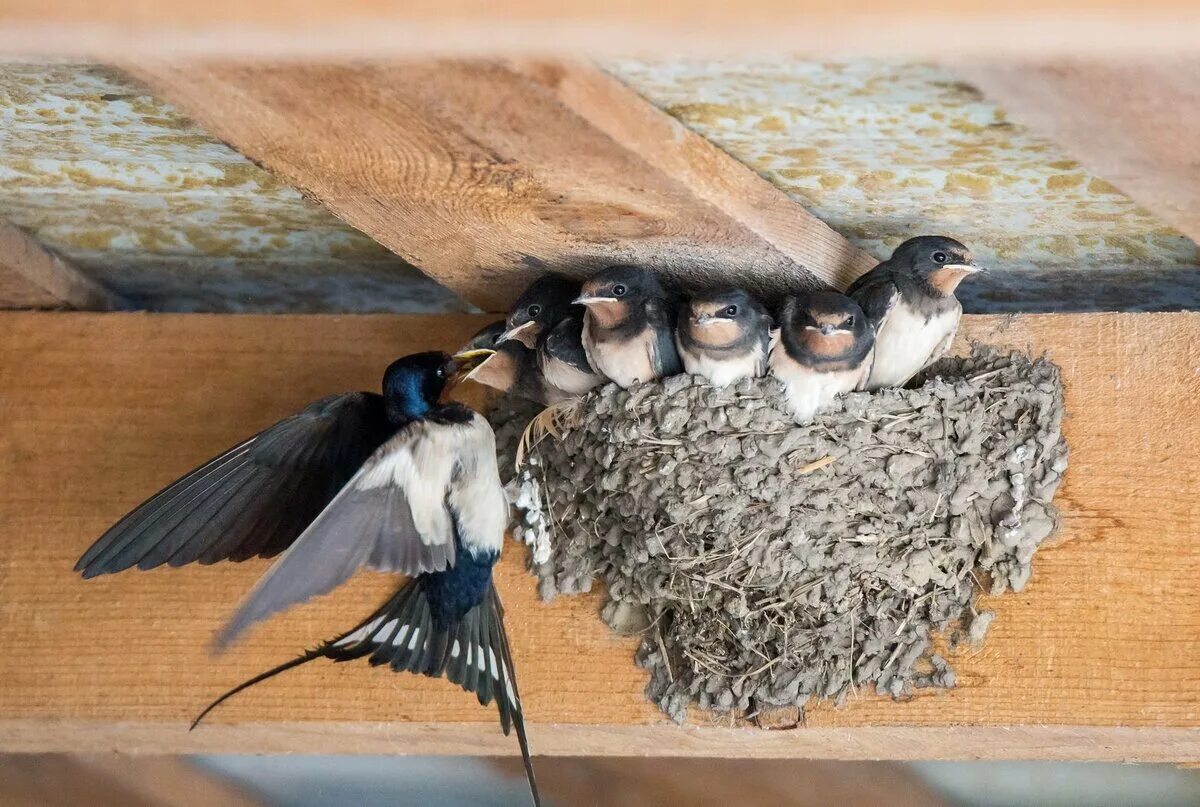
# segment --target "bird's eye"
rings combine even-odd
[[[855,316],[851,315],[845,320],[844,327],[847,329],[852,329],[855,324]]]
[[[436,370],[436,376],[439,378],[445,378],[445,368],[440,366]]]
[[[735,317],[738,312],[738,305],[731,305],[726,308],[724,312],[725,316],[730,317]]]
[[[944,264],[947,260],[947,255],[943,252],[939,251],[932,254],[933,261],[939,264]]]
[[[617,297],[620,297],[625,295],[627,291],[626,287],[622,284],[618,284],[612,287],[612,294]]]
[[[540,314],[542,310],[541,306],[537,304],[533,304],[528,307],[527,311],[528,315],[532,318],[536,318]]]

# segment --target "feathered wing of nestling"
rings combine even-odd
[[[443,408],[442,416],[409,423],[378,448],[264,576],[216,638],[217,647],[226,646],[251,625],[289,607],[332,590],[362,568],[411,575],[442,571],[454,565],[458,547],[500,553],[509,507],[499,484],[493,430],[479,414],[456,404]]]
[[[195,562],[209,564],[222,560],[240,561],[253,557],[273,557],[288,548],[394,430],[388,423],[382,396],[367,391],[327,396],[228,450],[175,481],[118,521],[85,552],[74,568],[86,578],[132,568],[148,569],[165,564],[179,566]]]
[[[900,293],[892,275],[885,266],[881,265],[856,279],[846,291],[846,296],[850,297],[858,303],[878,334],[882,329],[889,315],[899,300]]]

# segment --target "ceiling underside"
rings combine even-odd
[[[852,242],[880,258],[909,236],[925,233],[949,234],[967,243],[993,271],[959,289],[966,309],[980,312],[1039,310],[1165,310],[1200,307],[1200,251],[1192,241],[1175,231],[1103,179],[1088,172],[1057,145],[1008,120],[1003,110],[942,68],[927,64],[869,61],[822,63],[795,60],[770,62],[617,62],[604,66],[664,110],[764,176]]]
[[[929,65],[862,61],[828,64],[792,60],[769,63],[719,62],[618,62],[603,66],[660,107],[768,179],[853,242],[880,257],[909,235],[939,231],[965,240],[995,271],[963,288],[968,311],[1200,308],[1200,255],[1195,244],[1159,221],[1101,178],[1088,173],[1058,147],[1006,119],[1004,112],[943,70]],[[0,64],[0,214],[141,307],[177,311],[449,311],[469,309],[458,297],[212,137],[121,73],[94,64]]]
[[[0,64],[0,214],[141,308],[166,311],[355,312],[472,311],[464,301],[202,130],[170,106],[151,97],[146,89],[115,70],[95,65]]]

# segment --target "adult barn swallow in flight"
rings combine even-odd
[[[778,328],[774,336],[770,356],[771,373],[782,382],[789,407],[798,423],[808,423],[840,394],[862,388],[871,370],[874,331],[860,307],[851,299],[835,292],[821,291],[788,298],[780,310]]]
[[[493,352],[481,350],[462,354],[420,353],[397,360],[385,372],[382,395],[364,392],[330,396],[285,419],[184,476],[124,517],[86,552],[75,568],[87,577],[128,568],[281,554],[218,636],[217,646],[226,646],[250,625],[338,586],[363,567],[411,576],[391,599],[356,628],[222,696],[196,720],[233,693],[317,657],[340,661],[369,657],[371,663],[451,679],[486,704],[495,698],[505,734],[515,725],[535,803],[537,795],[501,605],[492,582],[492,569],[501,552],[509,511],[498,473],[494,435],[486,420],[464,405],[446,401],[446,394]]]
[[[654,273],[638,267],[618,266],[606,269],[583,284],[581,296],[574,302],[586,306],[582,341],[589,363],[594,369],[624,388],[680,373],[682,369],[674,341],[674,311]]]
[[[771,318],[760,302],[743,290],[732,288],[695,294],[681,309],[676,332],[676,344],[683,368],[687,373],[704,377],[714,386],[725,386],[747,377],[758,377],[765,374],[770,343]]]
[[[579,295],[580,283],[558,275],[549,274],[538,278],[524,291],[514,304],[506,321],[506,329],[500,340],[516,339],[531,349],[535,349],[554,324],[571,313],[574,299]]]
[[[871,390],[904,385],[918,372],[938,359],[950,348],[962,314],[962,308],[954,293],[962,279],[982,271],[965,245],[951,238],[939,236],[921,236],[906,241],[896,248],[891,258],[860,277],[848,288],[847,294],[856,300],[870,319],[876,332],[874,365],[866,388]]]

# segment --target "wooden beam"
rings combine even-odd
[[[366,58],[404,55],[504,53],[622,55],[657,53],[700,55],[807,53],[820,56],[873,55],[943,57],[948,50],[969,49],[972,54],[1040,56],[1047,52],[1101,54],[1105,56],[1190,51],[1200,48],[1200,10],[1187,0],[1017,0],[910,0],[902,4],[879,0],[848,0],[834,4],[813,0],[747,0],[739,3],[645,2],[630,0],[596,3],[585,0],[411,0],[402,4],[367,0],[266,0],[254,3],[207,3],[197,0],[162,3],[122,0],[98,4],[77,0],[7,0],[0,9],[0,49],[11,53],[126,56],[133,54],[330,58]]]
[[[145,757],[133,758],[111,754],[80,756],[65,754],[0,754],[0,803],[6,807],[61,807],[65,805],[87,805],[91,807],[242,807],[261,807],[261,802],[215,776],[202,771],[183,760],[172,757]]]
[[[321,201],[334,213],[485,310],[503,310],[535,274],[547,268],[582,274],[612,263],[642,263],[694,283],[737,278],[763,293],[774,294],[820,281],[844,285],[874,262],[759,176],[595,68],[576,62],[430,62],[386,65],[330,65],[141,64],[133,72],[239,150]]]
[[[331,596],[270,621],[225,657],[208,656],[210,636],[266,567],[264,562],[124,574],[84,582],[70,571],[80,552],[117,517],[181,472],[308,401],[335,390],[376,388],[381,369],[398,353],[459,344],[484,317],[111,315],[14,313],[0,315],[0,424],[0,646],[21,650],[0,656],[0,749],[146,752],[291,751],[507,755],[516,747],[496,729],[494,715],[445,682],[353,665],[311,664],[235,699],[196,732],[186,732],[188,720],[215,694],[360,618],[395,586],[390,578],[365,573]],[[959,687],[898,703],[863,692],[840,710],[822,704],[808,710],[806,727],[788,731],[733,728],[701,714],[688,728],[674,726],[644,700],[645,674],[631,662],[636,640],[616,637],[597,619],[598,596],[566,597],[541,605],[516,544],[498,569],[536,753],[561,755],[796,756],[838,758],[1025,758],[1200,761],[1200,511],[1199,426],[1192,405],[1200,394],[1200,314],[965,317],[959,347],[974,339],[1047,353],[1064,368],[1071,466],[1058,499],[1065,520],[1061,541],[1039,551],[1028,590],[986,602],[998,614],[984,648],[955,657]]]
[[[960,63],[953,67],[1022,123],[1061,145],[1087,168],[1100,175],[1194,241],[1200,242],[1200,161],[1197,157],[1197,133],[1200,129],[1200,59],[1161,59],[1134,63],[1101,61],[999,65]]]
[[[0,309],[42,309],[65,308],[99,311],[129,309],[128,305],[120,297],[92,279],[67,261],[45,249],[17,227],[0,220]]]
[[[915,773],[899,764],[884,762],[841,762],[802,760],[714,760],[674,759],[665,765],[661,760],[624,757],[600,758],[567,758],[540,761],[537,771],[542,796],[562,805],[586,804],[590,807],[642,807],[646,805],[689,805],[693,807],[823,807],[836,804],[855,805],[887,804],[891,807],[946,807],[946,802],[921,781]],[[513,779],[524,775],[519,759],[506,759],[496,761],[497,767]]]

